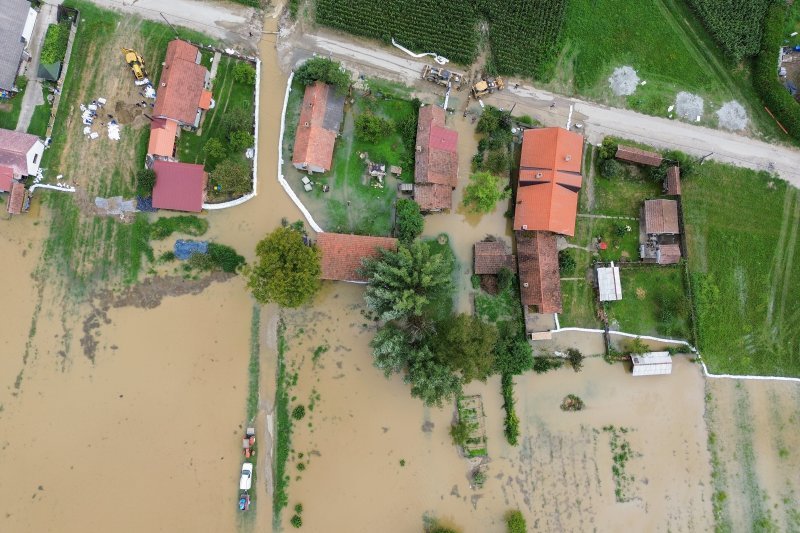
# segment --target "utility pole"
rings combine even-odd
[[[710,153],[706,155],[701,157],[699,160],[699,164],[702,165],[705,159],[712,155],[713,155],[714,152],[710,152]]]
[[[175,33],[177,38],[178,37],[179,39],[180,36],[177,30],[168,20],[162,12],[159,12],[160,15],[164,20],[172,29]]]

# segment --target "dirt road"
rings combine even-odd
[[[166,3],[162,0],[90,0],[95,4],[104,8],[135,14],[143,18],[164,23],[164,17],[172,24],[196,30],[221,40],[228,46],[238,46],[251,50],[256,50],[261,37],[262,14],[256,9],[229,2],[186,0],[170,0]]]
[[[562,97],[536,88],[525,82],[515,88],[516,80],[507,80],[508,89],[487,98],[486,103],[507,109],[516,104],[515,114],[528,114],[547,125],[565,125],[570,105],[574,105],[573,123],[578,122],[584,124],[585,133],[591,142],[597,143],[606,135],[616,135],[662,148],[675,148],[699,157],[708,155],[710,159],[759,170],[769,170],[771,162],[779,176],[800,188],[800,171],[797,167],[800,151],[794,148],[769,143],[723,131],[693,125],[676,120],[650,116],[627,110],[612,108],[573,98]],[[426,62],[415,59],[391,48],[322,30],[316,30],[315,34],[292,32],[278,43],[283,68],[290,68],[304,58],[314,54],[334,57],[358,74],[367,73],[387,77],[413,85],[419,80],[419,74]],[[556,102],[555,108],[550,108],[551,102]]]

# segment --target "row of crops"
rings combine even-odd
[[[446,2],[439,0],[329,0],[316,0],[316,22],[341,30],[390,43],[392,38],[407,48],[420,52],[435,52],[461,64],[471,64],[477,56],[481,21],[488,21],[488,36],[492,55],[490,63],[499,74],[521,74],[543,79],[550,77],[555,58],[560,50],[562,28],[567,0],[453,0]]]
[[[699,16],[703,23],[725,51],[737,62],[746,57],[753,56],[758,53],[762,34],[762,25],[767,8],[775,0],[688,0],[689,4]]]

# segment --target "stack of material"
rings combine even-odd
[[[193,254],[197,253],[206,254],[208,251],[208,241],[202,241],[184,240],[180,239],[175,242],[174,251],[176,258],[183,260],[188,260]]]
[[[101,213],[112,215],[120,215],[124,213],[132,212],[136,212],[135,200],[124,200],[121,195],[114,197],[107,198],[95,197],[95,205]]]
[[[116,121],[112,120],[107,126],[108,130],[108,135],[109,139],[114,140],[120,140],[120,125]]]

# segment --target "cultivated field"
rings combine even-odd
[[[796,304],[800,295],[800,261],[795,260],[800,220],[800,195],[796,189],[765,174],[719,164],[706,162],[693,177],[684,182],[683,208],[687,231],[689,259],[699,338],[699,348],[712,371],[745,374],[800,376],[800,309]]]

